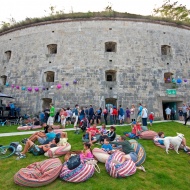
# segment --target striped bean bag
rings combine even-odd
[[[43,127],[39,125],[35,125],[31,126],[27,125],[25,126],[20,126],[16,129],[19,130],[31,130],[40,129]]]
[[[38,162],[31,164],[25,168],[20,169],[14,176],[14,182],[19,185],[21,186],[34,187],[38,187],[46,185],[54,181],[59,175],[62,168],[62,164],[60,160],[61,159],[56,158],[54,159],[49,159],[44,161]]]
[[[166,147],[165,146],[160,144],[157,139],[156,141],[156,138],[159,138],[159,136],[155,136],[153,140],[154,144],[159,147],[165,149]],[[171,143],[169,149],[174,149],[174,147]]]
[[[46,152],[43,154],[48,157],[53,158],[64,155],[71,150],[71,146],[68,142],[65,146],[61,146],[52,148]]]
[[[135,140],[132,139],[128,141],[130,142],[132,147],[133,147],[135,151],[138,156],[138,159],[136,163],[135,162],[136,166],[142,165],[144,162],[146,158],[146,153],[142,145],[140,144]]]
[[[83,182],[87,180],[91,177],[93,176],[94,172],[95,172],[94,167],[93,165],[83,164],[82,163],[76,168],[72,170],[69,170],[67,166],[66,161],[63,165],[60,175],[60,178],[65,181],[70,182],[76,183]]]
[[[150,130],[148,131],[143,131],[139,136],[140,139],[152,140],[154,137],[158,135],[157,132]]]
[[[105,165],[106,167],[106,169],[110,176],[114,177],[115,178],[120,178],[129,176],[133,175],[136,171],[136,167],[135,163],[131,160],[128,160],[121,164],[117,164],[113,162],[115,160],[119,162],[123,161],[122,160],[122,156],[126,155],[125,154],[125,153],[118,151],[116,151],[116,152],[109,156],[108,160],[107,160]]]
[[[103,150],[99,148],[94,148],[92,151],[92,153],[97,160],[102,163],[105,163],[108,158],[110,155],[106,152]]]

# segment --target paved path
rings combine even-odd
[[[23,135],[32,134],[36,132],[37,131],[24,131],[22,132],[18,132],[6,133],[2,133],[1,132],[0,137],[12,136],[16,136]],[[65,128],[67,129],[62,129],[62,131],[73,131],[76,129],[72,128]],[[160,121],[154,121],[154,123],[168,122],[170,121],[164,120]],[[122,125],[115,125],[118,127],[126,126],[130,126],[130,124],[126,124]],[[185,122],[181,121],[174,121],[180,123],[184,124],[183,123]],[[187,125],[190,125],[190,122],[187,122]],[[107,125],[107,127],[109,127],[112,125]],[[97,126],[97,128],[99,128],[102,126]]]

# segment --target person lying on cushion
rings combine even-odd
[[[39,145],[39,146],[35,144],[30,140],[28,139],[26,142],[23,152],[21,152],[21,153],[17,159],[18,160],[24,158],[26,158],[26,154],[27,152],[31,152],[33,155],[38,156],[36,155],[41,155],[48,151],[50,148],[57,147],[58,142],[59,144],[60,139],[56,137],[56,138],[53,139],[49,144],[43,145]]]
[[[189,148],[186,144],[186,141],[185,136],[182,140],[181,144],[185,152],[189,152],[190,150],[190,146]],[[165,132],[158,132],[159,139],[160,138],[165,138],[166,137],[164,133]],[[158,141],[160,145],[164,145],[164,140],[158,140]]]
[[[45,132],[37,132],[32,135],[27,139],[26,138],[21,141],[24,145],[28,139],[34,142],[35,142],[37,139],[39,143],[42,144],[47,144],[51,141],[56,137],[56,134],[54,132],[52,127],[48,127],[47,129],[47,133],[46,134],[46,130],[45,128]],[[44,125],[45,127],[45,124]]]
[[[122,147],[121,151],[125,153],[125,154],[127,154],[122,157],[122,161],[120,162],[119,162],[115,160],[112,161],[117,164],[121,164],[128,160],[132,160],[134,163],[137,162],[138,158],[138,156],[135,152],[130,143],[127,139],[126,141],[126,136],[122,136],[120,137],[118,142],[110,142],[110,144],[121,145]],[[136,168],[139,169],[145,172],[145,170],[143,166],[138,167]]]

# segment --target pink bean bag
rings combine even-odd
[[[83,182],[87,180],[91,177],[92,177],[95,171],[94,167],[93,165],[85,164],[81,163],[79,166],[72,170],[69,170],[67,166],[66,162],[65,162],[62,169],[60,174],[60,178],[65,181],[70,182],[76,183]]]
[[[52,148],[43,154],[46,156],[50,158],[53,158],[58,157],[64,155],[70,151],[71,150],[71,146],[68,142],[65,146],[61,146]]]
[[[55,129],[60,129],[60,125],[53,125],[52,128]]]
[[[21,186],[34,187],[38,187],[46,185],[52,182],[58,177],[60,173],[62,168],[62,164],[60,160],[61,159],[55,158],[53,159],[48,159],[40,162],[36,162],[32,164],[31,164],[25,168],[20,169],[14,176],[14,182],[19,185]]]
[[[20,126],[16,129],[19,130],[31,130],[40,129],[43,127],[39,125],[30,126],[28,125],[25,126]]]
[[[140,134],[139,137],[141,139],[151,140],[156,136],[158,135],[157,132],[150,130],[149,131],[145,131]]]
[[[110,176],[116,178],[127,177],[133,175],[135,172],[136,174],[136,167],[135,163],[131,160],[128,160],[121,164],[117,164],[114,162],[115,160],[119,162],[123,161],[122,160],[122,156],[126,155],[125,154],[125,153],[118,151],[116,151],[116,152],[109,156],[108,160],[107,160],[105,165],[106,167],[106,169]]]

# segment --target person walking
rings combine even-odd
[[[169,120],[170,120],[171,112],[171,108],[170,110],[169,105],[165,110],[166,115],[166,119]]]
[[[48,119],[47,123],[48,124],[46,125],[53,126],[55,113],[55,107],[53,105],[55,104],[51,103],[50,106],[50,110]]]

